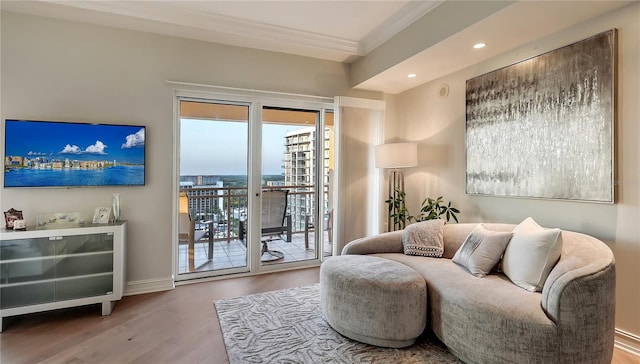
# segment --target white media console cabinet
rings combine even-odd
[[[26,231],[0,230],[0,333],[3,318],[23,314],[77,306],[102,303],[102,315],[109,315],[116,301],[121,299],[125,283],[125,255],[126,221],[109,224],[90,224],[61,228],[30,228]]]

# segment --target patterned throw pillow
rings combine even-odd
[[[472,274],[477,277],[483,277],[489,274],[499,261],[508,245],[513,234],[510,232],[501,232],[488,230],[480,223],[467,237],[460,248],[456,252],[452,260],[459,265],[465,268]]]
[[[444,220],[438,219],[414,223],[408,226],[403,230],[402,241],[404,249],[404,254],[411,255],[416,255],[430,257],[442,257],[444,250]]]

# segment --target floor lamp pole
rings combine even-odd
[[[399,191],[404,193],[404,178],[402,169],[394,168],[389,170],[388,182],[389,194],[393,199],[395,201],[397,201],[399,197]],[[400,223],[396,224],[391,216],[399,211],[394,205],[391,210],[388,211],[388,231],[393,231],[401,229],[402,227]]]
[[[388,216],[387,231],[393,231],[403,229],[406,223],[405,219],[399,220],[396,225],[392,216],[400,214],[405,217],[406,213],[404,197],[404,182],[403,169],[417,166],[417,143],[390,143],[375,146],[375,167],[387,169],[388,173],[389,195],[390,201],[388,212]]]

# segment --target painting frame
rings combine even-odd
[[[470,79],[466,81],[466,157],[465,192],[469,195],[578,201],[583,202],[616,203],[615,181],[617,58],[617,29],[612,29],[593,36]]]

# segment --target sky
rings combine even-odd
[[[181,137],[180,146],[180,175],[247,175],[247,167],[248,124],[244,122],[234,122],[188,119],[182,119],[180,133]],[[285,148],[285,136],[287,132],[304,128],[305,126],[264,124],[263,129],[263,140],[262,144],[263,156],[263,175],[283,174],[282,168]]]
[[[46,157],[50,159],[93,160],[107,160],[126,161],[130,163],[144,163],[145,128],[141,126],[133,126],[75,123],[22,121],[6,120],[5,135],[5,156],[20,156],[29,158]]]

